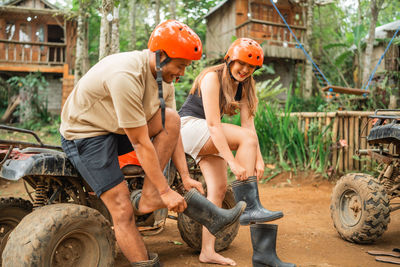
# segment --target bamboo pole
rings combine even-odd
[[[322,128],[322,124],[323,118],[327,118],[325,117],[318,117],[318,128],[321,132]]]
[[[367,117],[368,115],[372,115],[375,113],[372,111],[337,111],[335,112],[295,112],[291,113],[291,116],[313,117],[327,117],[346,116],[354,116]],[[399,115],[400,117],[400,111],[385,111],[384,114],[389,115]],[[383,113],[378,113],[379,116]]]
[[[362,117],[361,122],[360,133],[361,145],[361,149],[366,149],[367,145],[366,144],[367,142],[365,136],[366,138],[367,124],[366,126],[367,121],[367,119],[366,117]],[[362,161],[360,165],[360,170],[361,170],[366,167],[366,162],[364,161]],[[360,158],[364,158],[367,156],[363,156]]]
[[[297,121],[299,130],[303,129],[302,128],[302,118],[303,118],[300,114],[300,117],[299,115],[297,119],[299,119]]]
[[[309,122],[310,118],[308,117],[306,117],[305,122],[305,127],[304,131],[305,137],[305,144],[308,144],[308,134]]]
[[[344,169],[344,163],[343,165],[344,156],[344,152],[343,147],[340,147],[339,150],[338,160],[339,162],[339,173],[342,173]],[[339,123],[339,130],[338,128],[339,136],[339,140],[342,140],[343,138],[344,119],[343,117],[339,117],[340,122]]]
[[[334,120],[332,130],[332,151],[332,165],[334,169],[335,170],[336,170],[337,164],[338,151],[337,150],[337,143],[338,131],[339,119],[340,118],[336,117],[332,119]]]
[[[367,119],[368,126],[367,128],[366,135],[367,137],[372,127],[372,119],[371,121],[368,117]],[[369,168],[372,168],[372,160],[370,160],[368,166],[369,164]],[[366,142],[367,144],[367,149],[371,148],[371,147],[368,142]]]
[[[355,151],[359,150],[360,142],[359,138],[360,136],[359,130],[360,130],[359,124],[360,120],[359,121],[359,116],[355,116],[354,121],[355,128],[354,131],[355,135],[354,137]],[[355,169],[358,170],[360,169],[360,162],[359,160],[355,160]]]
[[[343,127],[344,139],[346,142],[346,144],[347,146],[343,148],[344,152],[344,171],[345,171],[349,169],[349,149],[350,151],[349,142],[349,116],[348,118],[347,116],[343,118],[344,123]]]
[[[349,145],[348,149],[349,155],[349,170],[353,170],[354,168],[353,160],[354,150],[354,118],[352,115],[349,119]]]

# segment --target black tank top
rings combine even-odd
[[[189,95],[188,97],[181,108],[178,113],[179,113],[180,117],[190,116],[202,119],[205,119],[205,116],[203,103],[201,95],[198,94],[198,89],[196,89],[194,93]],[[239,83],[235,97],[235,101],[239,101],[241,100],[242,92],[242,83]],[[222,107],[220,106],[221,113],[221,117],[223,116],[222,111]]]

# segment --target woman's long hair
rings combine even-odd
[[[201,95],[200,85],[202,80],[207,73],[212,72],[216,72],[218,76],[220,84],[220,98],[219,100],[222,113],[231,116],[237,114],[239,110],[239,102],[235,100],[236,86],[232,77],[230,76],[227,64],[223,63],[218,65],[209,67],[203,70],[196,78],[190,91],[190,94],[194,94],[198,88],[198,94]],[[242,82],[242,96],[241,101],[245,100],[249,110],[251,116],[254,116],[257,108],[258,100],[256,94],[255,81],[251,75]]]

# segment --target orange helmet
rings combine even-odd
[[[154,52],[158,50],[162,50],[171,58],[181,58],[189,60],[199,60],[202,55],[202,44],[200,39],[196,33],[186,25],[182,23],[175,20],[167,20],[167,21],[160,23],[153,31],[150,37],[148,44],[149,49]]]
[[[260,45],[255,41],[249,38],[239,38],[232,43],[226,54],[224,59],[227,60],[228,58],[232,61],[236,60],[240,60],[254,66],[262,66],[264,56],[263,51]]]

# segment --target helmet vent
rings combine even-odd
[[[198,47],[196,46],[194,49],[195,53],[196,52],[198,51]]]
[[[179,30],[182,31],[183,29],[184,28],[180,27]]]
[[[257,60],[261,59],[260,58],[260,56],[257,56]]]
[[[252,54],[248,54],[248,57],[251,58],[252,56]]]

